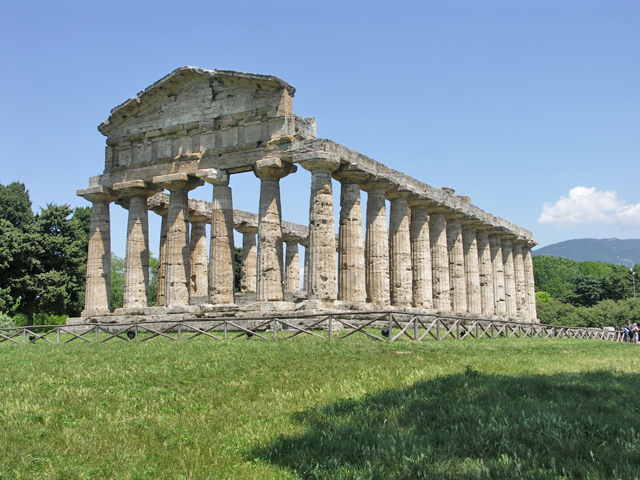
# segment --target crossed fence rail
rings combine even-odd
[[[505,338],[572,338],[623,341],[623,333],[610,329],[567,327],[497,320],[473,319],[433,314],[410,314],[403,312],[350,312],[306,315],[241,318],[199,318],[112,324],[89,323],[85,324],[17,327],[0,329],[0,343],[29,344],[36,342],[54,344],[69,343],[76,340],[92,343],[103,343],[117,339],[129,342],[142,342],[162,337],[174,341],[187,341],[201,336],[214,340],[235,340],[249,337],[263,340],[292,339],[302,334],[326,340],[346,338],[357,333],[362,334],[377,341],[393,342],[404,336],[413,341],[421,341],[428,337],[439,341],[448,338],[458,339]]]

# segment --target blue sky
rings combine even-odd
[[[319,137],[332,139],[433,186],[449,186],[481,208],[531,230],[542,246],[573,238],[640,238],[640,2],[634,1],[275,1],[64,1],[0,0],[0,184],[18,180],[27,184],[35,209],[48,203],[88,205],[74,193],[88,184],[88,177],[103,172],[104,138],[96,129],[113,108],[182,64],[275,75],[295,86],[294,113],[316,117]],[[303,170],[281,181],[284,219],[304,224],[308,222],[309,174]],[[233,176],[234,207],[257,212],[259,182],[251,173]],[[126,211],[112,205],[112,242],[115,253],[124,256]],[[159,221],[150,213],[151,249],[157,251]],[[194,197],[211,200],[210,184],[195,191]]]

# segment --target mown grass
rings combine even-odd
[[[206,340],[92,344],[0,346],[0,479],[52,478],[177,479],[399,479],[428,478],[625,479],[640,478],[640,363],[637,345],[582,340],[500,339],[495,340],[385,343],[352,337],[337,342],[306,338],[272,342],[250,339],[222,342]]]

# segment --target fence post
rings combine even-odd
[[[137,343],[138,339],[138,323],[136,323],[134,327],[134,331],[135,335],[134,338]]]
[[[178,323],[177,328],[177,335],[178,341],[181,340],[181,323]],[[137,335],[136,338],[137,340]]]
[[[436,321],[436,337],[437,341],[440,341],[440,323],[441,319],[439,318],[437,318]]]
[[[95,329],[95,343],[98,343],[99,341],[99,329],[98,324],[96,324]]]
[[[330,341],[332,338],[332,326],[333,320],[332,315],[329,315],[328,320],[328,337]]]
[[[22,342],[24,345],[26,342],[26,328],[24,327],[23,326]]]
[[[226,340],[227,340],[227,322],[225,318],[223,325],[223,339]]]
[[[414,325],[414,341],[418,341],[418,317],[416,316],[415,315],[413,319]]]
[[[277,338],[277,331],[278,325],[277,320],[274,316],[272,325],[273,335],[273,340],[276,340]]]
[[[461,325],[460,320],[456,320],[456,339],[459,340],[460,338],[460,329]]]
[[[58,327],[56,328],[57,332],[57,338],[56,343],[59,344],[60,342],[60,327]]]
[[[388,313],[388,341],[391,341],[392,339],[392,313]]]

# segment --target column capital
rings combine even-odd
[[[211,216],[194,210],[190,210],[189,213],[189,223],[196,225],[199,224],[205,224],[211,221]]]
[[[324,171],[327,172],[332,172],[340,167],[340,156],[326,152],[320,151],[318,152],[312,152],[293,155],[293,162],[301,165],[305,169],[312,172]]]
[[[128,209],[130,201],[132,197],[141,196],[147,198],[152,197],[156,192],[162,191],[162,187],[142,180],[131,180],[129,181],[115,183],[112,187],[114,191],[119,192],[119,196],[116,203]]]
[[[170,191],[179,190],[192,190],[200,186],[204,185],[204,180],[182,173],[175,173],[173,174],[169,174],[152,177],[152,183],[161,186],[161,187]]]
[[[211,168],[207,169],[200,169],[195,172],[195,176],[215,186],[227,186],[229,182],[229,174],[224,170],[216,168]]]
[[[460,221],[461,225],[465,226],[469,226],[478,227],[480,224],[480,220],[475,218],[464,216]]]
[[[307,237],[302,237],[299,241],[298,243],[306,248],[307,247],[309,246],[309,238]]]
[[[235,230],[243,234],[257,234],[258,232],[258,226],[245,223],[240,223],[239,225],[235,226]]]
[[[363,171],[354,169],[350,164],[340,165],[340,168],[333,173],[333,178],[334,178],[343,184],[357,184],[359,185],[365,182],[371,176]]]
[[[291,163],[284,161],[276,157],[271,158],[266,158],[255,161],[254,172],[255,175],[262,180],[278,180],[286,176],[291,173],[295,173],[297,171],[297,167]]]
[[[303,237],[301,236],[290,233],[283,233],[283,241],[286,243],[300,243]]]
[[[88,201],[93,203],[100,202],[112,202],[117,199],[118,194],[112,189],[108,187],[99,186],[95,186],[84,189],[77,190],[76,195],[84,198]]]
[[[393,188],[393,185],[389,182],[385,180],[379,179],[375,179],[371,181],[366,182],[361,185],[362,190],[369,192],[377,191],[381,191],[385,193],[389,191]]]
[[[385,195],[385,196],[387,200],[403,199],[407,200],[411,197],[412,193],[408,191],[400,189],[396,190],[387,191]]]

